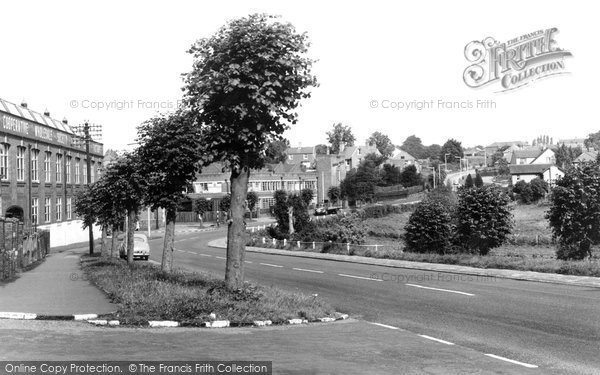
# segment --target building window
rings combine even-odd
[[[44,219],[46,223],[49,223],[51,219],[51,199],[50,197],[46,197],[45,199],[44,214]]]
[[[18,145],[17,150],[16,162],[17,172],[17,180],[20,181],[24,181],[25,179],[25,154],[26,148]]]
[[[75,184],[79,184],[81,183],[80,176],[80,159],[78,158],[76,158],[75,165]]]
[[[57,197],[56,200],[56,210],[55,212],[56,222],[58,222],[62,221],[62,197]]]
[[[62,166],[63,156],[62,154],[56,154],[56,181],[57,183],[61,183],[62,181],[62,174],[63,170]]]
[[[90,173],[90,177],[91,183],[95,182],[95,163],[93,162],[91,162]]]
[[[72,158],[71,156],[67,156],[66,161],[66,183],[70,184],[71,182],[71,170]]]
[[[67,220],[71,220],[72,218],[72,199],[73,198],[69,197],[67,199]]]
[[[51,152],[45,152],[44,166],[45,178],[45,182],[47,183],[51,183]]]
[[[208,192],[208,183],[198,182],[200,183],[196,183],[196,191],[197,193],[201,193]]]
[[[39,199],[37,198],[32,198],[31,205],[31,218],[32,224],[38,224],[38,215]]]
[[[86,184],[87,182],[87,166],[85,162],[83,164],[83,169],[82,167],[83,173],[83,183]]]
[[[31,175],[32,181],[37,182],[39,182],[39,173],[38,169],[39,155],[40,151],[36,149],[32,149],[31,160]]]
[[[264,209],[268,209],[275,205],[275,199],[273,198],[265,198],[261,200],[261,208]]]
[[[8,179],[8,152],[9,146],[6,144],[2,143],[1,145],[0,143],[0,178],[3,179]]]

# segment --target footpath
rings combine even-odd
[[[559,274],[528,271],[497,269],[488,269],[454,265],[396,260],[344,255],[320,253],[301,251],[295,251],[253,247],[246,247],[247,251],[266,254],[282,255],[316,259],[320,259],[389,267],[421,270],[488,277],[494,277],[519,280],[569,285],[600,288],[600,278],[594,277],[563,275]],[[209,242],[207,246],[219,248],[226,248],[226,238],[221,238]]]

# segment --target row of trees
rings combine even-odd
[[[183,109],[173,114],[157,117],[148,121],[138,129],[139,146],[136,152],[124,156],[108,167],[97,186],[92,186],[90,190],[98,189],[105,184],[112,194],[104,194],[112,211],[126,212],[129,219],[129,249],[134,245],[132,236],[137,214],[143,204],[165,209],[167,224],[164,241],[162,268],[168,270],[168,258],[172,256],[176,208],[182,198],[184,189],[201,169],[203,165],[221,161],[231,173],[231,203],[229,211],[225,281],[230,288],[237,289],[244,287],[245,218],[250,170],[262,168],[268,160],[267,145],[282,139],[283,132],[296,122],[298,117],[296,109],[302,100],[310,97],[310,88],[318,85],[311,71],[313,60],[307,57],[308,41],[306,34],[297,32],[291,24],[269,15],[256,14],[230,21],[210,37],[198,40],[188,51],[193,57],[193,68],[184,78]],[[100,204],[96,193],[88,192],[87,197],[79,196],[78,209],[86,218],[86,226],[96,222],[105,225],[95,213]],[[110,210],[103,207],[108,218]]]

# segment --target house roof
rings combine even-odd
[[[527,144],[527,142],[519,141],[509,141],[507,142],[495,142],[489,145],[488,148],[494,147],[498,147],[498,148],[506,146],[511,146],[515,145],[522,146],[526,146]]]
[[[289,155],[304,154],[314,154],[315,150],[315,146],[312,146],[308,147],[288,147],[285,152]]]
[[[532,148],[530,149],[514,150],[513,153],[513,158],[536,158],[540,156],[545,150],[544,150],[537,148]]]
[[[511,175],[534,174],[543,174],[544,172],[552,167],[557,167],[553,164],[521,164],[519,165],[510,165],[509,167]]]
[[[0,98],[0,111],[5,112],[18,117],[43,125],[48,126],[57,130],[71,134],[75,134],[74,133],[70,126],[63,122],[29,109],[21,105],[15,105],[15,104]]]
[[[580,162],[593,161],[597,159],[598,153],[597,151],[584,151],[580,156],[575,159],[576,162]]]

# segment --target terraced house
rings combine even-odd
[[[62,224],[74,221],[74,196],[87,182],[87,171],[85,145],[75,133],[66,120],[59,121],[52,118],[48,112],[40,113],[29,109],[25,102],[19,105],[0,99],[0,216],[17,218],[24,222],[26,226],[40,226],[50,230]],[[90,175],[92,181],[96,180],[102,163],[103,155],[103,144],[91,140],[90,147],[91,170]]]

